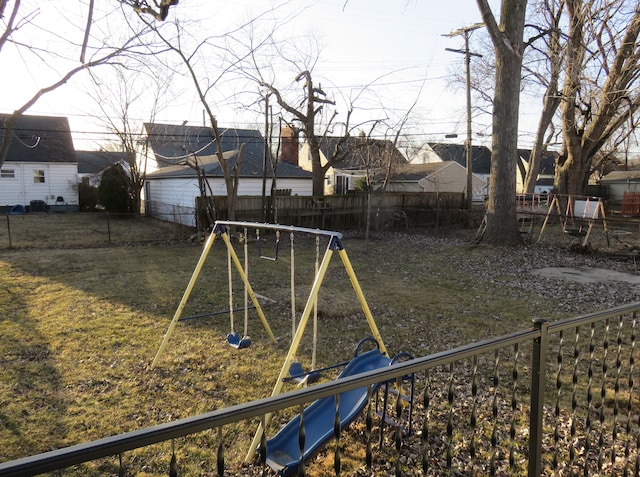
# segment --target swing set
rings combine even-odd
[[[551,215],[555,213],[559,219],[563,232],[567,236],[574,237],[579,239],[579,244],[584,248],[588,243],[593,227],[596,222],[602,222],[604,232],[608,237],[608,231],[603,202],[599,197],[585,197],[563,196],[555,195],[550,204],[537,241],[539,243],[545,230],[546,226]],[[561,199],[563,199],[564,204],[561,204]]]
[[[274,392],[278,392],[283,382],[294,381],[301,385],[316,380],[322,371],[345,366],[346,362],[315,370],[317,340],[317,296],[333,253],[338,252],[375,339],[380,343],[382,351],[386,354],[383,342],[342,243],[342,235],[338,232],[283,225],[247,222],[217,221],[206,243],[188,284],[150,368],[157,365],[179,321],[229,313],[231,330],[227,336],[228,344],[237,349],[245,349],[251,345],[251,339],[248,335],[249,310],[256,311],[271,342],[276,343],[276,339],[266,318],[258,297],[264,298],[255,292],[249,280],[249,229],[254,229],[259,257],[273,261],[278,259],[281,234],[288,232],[290,236],[290,263],[292,340],[290,352],[287,357]],[[229,309],[225,311],[182,317],[183,312],[211,249],[216,239],[222,239],[226,246],[227,258],[229,301]],[[295,261],[295,234],[311,235],[315,237],[315,276],[313,285],[304,310],[298,324],[296,316]],[[313,314],[313,344],[311,362],[311,371],[305,371],[295,357],[304,329]],[[244,307],[234,308],[233,273],[234,266],[244,285]],[[231,241],[229,229],[233,227],[243,229],[240,239],[244,249],[244,265],[240,260]],[[275,253],[267,256],[263,251],[263,245],[267,240],[259,234],[261,230],[270,230],[275,232]],[[244,331],[242,335],[236,331],[235,312],[244,311]],[[326,236],[328,243],[324,256],[320,263],[320,239]]]
[[[315,370],[317,339],[317,307],[318,295],[333,255],[337,251],[365,317],[373,340],[378,343],[379,353],[388,358],[388,353],[343,244],[341,233],[332,231],[274,224],[228,221],[216,221],[212,232],[205,243],[203,250],[177,308],[151,365],[152,369],[157,365],[179,321],[215,240],[222,239],[227,248],[227,263],[229,282],[229,312],[231,323],[231,331],[227,337],[228,344],[240,350],[251,346],[251,340],[248,336],[248,313],[250,300],[262,323],[271,341],[275,343],[276,339],[272,332],[256,294],[249,280],[248,265],[249,230],[255,230],[259,257],[274,261],[278,259],[279,248],[282,234],[289,232],[291,247],[290,271],[291,279],[291,299],[292,337],[290,346],[270,396],[278,395],[286,382],[296,381],[300,384],[306,384],[318,378],[321,372],[345,366],[350,362],[340,363]],[[297,233],[315,237],[316,254],[314,279],[301,316],[297,319],[296,315],[295,270],[295,253],[294,238]],[[239,309],[245,312],[243,336],[235,331],[234,311],[238,311],[233,305],[232,270],[234,266],[244,285],[245,306]],[[295,357],[309,321],[313,316],[313,350],[311,371],[305,371]],[[260,235],[261,230],[275,231],[276,241],[275,255],[269,257],[263,253],[262,244],[266,241]],[[230,238],[230,228],[236,228],[244,231],[241,238],[244,249],[244,264],[241,263]],[[263,427],[267,425],[270,419],[268,414],[257,430],[247,457],[249,459],[254,455],[262,437]],[[320,242],[323,238],[327,239],[327,245],[323,256],[320,261]]]

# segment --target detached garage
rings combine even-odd
[[[221,165],[215,155],[208,156],[193,156],[182,164],[167,166],[147,175],[145,185],[145,213],[149,216],[189,226],[196,226],[196,199],[201,196],[198,175],[203,177],[208,194],[214,196],[226,196],[227,192]],[[241,161],[237,196],[261,196],[263,187],[263,157],[246,150]],[[312,174],[299,167],[285,162],[279,162],[276,167],[276,189],[286,190],[289,195],[312,196]],[[266,181],[266,192],[269,196],[273,180],[273,169],[267,160]],[[224,156],[229,162],[230,168],[234,169],[238,156],[239,150],[224,152]]]

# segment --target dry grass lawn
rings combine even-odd
[[[282,237],[278,261],[260,260],[254,245],[250,260],[250,277],[256,291],[274,301],[264,309],[279,344],[271,344],[254,311],[250,313],[249,333],[254,345],[239,352],[225,342],[230,326],[228,313],[180,322],[156,369],[149,368],[202,250],[202,245],[174,239],[176,233],[166,228],[166,237],[153,230],[160,243],[111,247],[64,247],[64,232],[59,232],[51,248],[17,248],[0,252],[0,462],[178,419],[269,395],[291,340],[289,236]],[[534,315],[553,319],[568,315],[551,300],[542,298],[536,290],[514,290],[482,281],[468,270],[490,266],[491,251],[464,241],[444,247],[438,239],[427,241],[404,234],[377,235],[367,244],[360,235],[345,236],[344,244],[389,352],[409,351],[416,357],[491,336],[529,327]],[[318,367],[348,359],[359,340],[370,333],[337,254],[333,258],[320,295]],[[221,240],[212,250],[183,315],[191,316],[229,309],[226,251]],[[214,475],[216,437],[208,432],[179,441],[176,450],[184,475]],[[296,238],[295,285],[298,316],[303,308],[311,282],[316,252],[313,239]],[[140,450],[128,457],[128,465],[140,475],[167,475],[170,451],[169,443]],[[226,457],[231,466],[236,465],[253,437],[254,425],[241,424],[225,430],[225,441],[239,453]],[[117,458],[79,469],[77,475],[117,474]],[[298,357],[308,367],[312,348],[309,328]],[[235,277],[235,306],[242,306],[242,287]],[[236,329],[242,331],[243,313],[235,313]],[[273,431],[288,418],[280,415],[271,426]]]

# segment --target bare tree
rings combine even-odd
[[[564,8],[564,0],[540,0],[537,18],[544,18],[543,24],[534,23],[526,26],[529,29],[533,29],[535,33],[525,44],[530,57],[535,56],[530,67],[527,63],[523,67],[527,74],[535,79],[536,84],[542,85],[544,89],[541,114],[538,122],[534,142],[529,157],[529,165],[524,180],[524,192],[530,194],[534,192],[544,154],[555,135],[553,121],[560,105],[559,83],[560,83],[562,67],[564,63],[565,51],[561,28],[562,12]],[[540,72],[539,63],[544,64],[544,69]]]
[[[108,46],[109,38],[105,38],[96,40],[96,45],[91,47],[92,55],[87,59],[89,36],[93,23],[93,2],[89,2],[89,7],[87,13],[87,22],[83,37],[83,42],[79,45],[70,38],[64,47],[68,51],[51,51],[44,45],[26,44],[14,38],[18,32],[24,32],[28,36],[28,28],[33,25],[40,12],[32,7],[22,5],[20,0],[15,0],[12,5],[8,14],[8,18],[4,23],[4,30],[0,35],[0,52],[9,44],[22,51],[26,58],[30,58],[34,64],[43,63],[49,66],[62,63],[61,59],[66,58],[66,63],[72,64],[71,57],[80,58],[75,67],[71,66],[55,80],[38,90],[30,98],[3,121],[0,128],[0,166],[6,161],[11,141],[19,118],[45,95],[63,86],[77,74],[100,65],[116,63],[120,57],[133,53],[148,54],[150,46],[144,38],[147,31],[143,29],[132,31],[131,36],[112,46]],[[0,0],[0,17],[5,17],[10,2]],[[53,32],[57,39],[67,38],[64,34]]]
[[[214,92],[219,82],[239,68],[239,64],[255,53],[259,46],[242,44],[233,48],[227,45],[234,42],[233,35],[251,26],[252,20],[219,37],[209,37],[199,41],[189,49],[186,37],[187,32],[179,21],[175,21],[174,26],[175,36],[169,37],[159,29],[155,29],[157,35],[161,42],[174,54],[178,57],[180,62],[185,68],[207,117],[210,129],[216,144],[216,156],[222,169],[227,193],[228,216],[232,221],[235,216],[235,205],[238,189],[240,169],[245,148],[241,146],[233,164],[228,156],[224,154],[218,123],[210,97],[210,93]],[[220,52],[220,67],[215,71],[202,74],[200,69],[205,68],[216,51]],[[149,26],[153,28],[152,24],[148,22]]]
[[[265,83],[261,84],[274,95],[278,104],[300,124],[299,129],[305,136],[309,146],[312,168],[313,196],[324,196],[324,178],[327,169],[347,155],[347,149],[341,149],[348,137],[348,120],[345,134],[339,139],[334,155],[323,165],[321,161],[321,137],[326,136],[327,128],[321,136],[316,133],[316,118],[322,112],[324,105],[335,105],[335,101],[328,99],[320,84],[314,87],[310,71],[303,71],[295,78],[296,83],[304,80],[303,86],[305,93],[302,107],[296,108],[287,102],[279,90],[275,86]]]
[[[140,133],[142,126],[136,119],[135,106],[144,100],[149,116],[149,123],[153,125],[156,114],[160,111],[162,102],[166,101],[166,93],[170,83],[170,78],[166,75],[150,69],[149,65],[141,62],[130,66],[119,65],[115,69],[114,81],[110,84],[99,78],[95,74],[91,74],[94,84],[96,103],[101,113],[98,118],[110,133],[118,139],[121,151],[125,153],[129,183],[129,189],[133,197],[134,212],[139,215],[141,208],[141,193],[146,176],[146,164],[140,163],[137,159],[139,151],[141,157],[147,159],[149,146],[148,135],[145,141],[140,141]]]
[[[150,1],[144,0],[120,0],[121,3],[132,7],[137,12],[142,14],[149,15],[157,20],[162,21],[166,20],[170,9],[172,6],[176,6],[179,2],[179,0],[154,0]]]
[[[564,73],[565,77],[562,92],[561,114],[563,137],[562,149],[556,164],[555,187],[560,194],[585,195],[595,156],[612,135],[633,118],[640,105],[640,95],[638,91],[640,76],[640,6],[635,2],[566,0],[566,9],[569,17],[567,57]]]
[[[502,0],[501,6],[500,23],[497,22],[487,0],[477,0],[482,17],[493,43],[496,57],[496,72],[495,93],[493,105],[493,123],[492,156],[489,189],[489,197],[487,203],[487,225],[484,238],[488,243],[507,245],[513,245],[520,242],[516,213],[516,172],[519,101],[521,76],[522,56],[524,48],[523,37],[525,18],[526,0]]]

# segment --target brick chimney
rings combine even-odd
[[[298,138],[298,131],[291,127],[285,126],[281,128],[281,152],[280,161],[289,163],[298,166],[298,153],[299,149]]]

